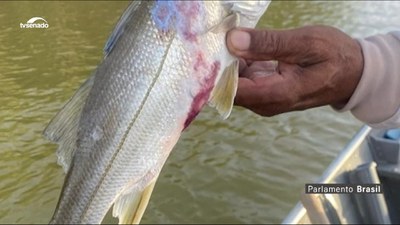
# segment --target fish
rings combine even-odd
[[[238,59],[231,55],[226,46],[226,32],[235,27],[254,27],[269,5],[270,1],[133,1],[128,6],[117,23],[104,47],[104,57],[98,66],[65,105],[50,122],[44,131],[44,136],[59,145],[57,151],[58,162],[66,173],[63,187],[50,224],[100,224],[108,211],[113,205],[113,216],[118,218],[120,224],[139,223],[146,208],[156,181],[163,166],[181,134],[195,118],[206,104],[215,107],[224,120],[231,114],[238,81]]]

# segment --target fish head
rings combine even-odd
[[[241,0],[243,1],[237,0],[227,0],[225,1],[220,1],[233,12],[237,12],[240,16],[240,21],[239,26],[243,27],[254,28],[260,18],[265,12],[269,5],[271,1],[269,0],[261,0],[253,1]]]

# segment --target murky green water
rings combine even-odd
[[[206,108],[181,138],[163,170],[143,221],[150,223],[280,223],[297,201],[305,183],[315,180],[361,125],[347,113],[339,114],[327,107],[301,112],[296,112],[269,118],[263,118],[239,108],[235,108],[230,118],[222,122],[213,110]],[[0,223],[47,223],[51,217],[61,189],[64,176],[61,168],[56,164],[55,145],[42,138],[41,133],[50,119],[97,65],[102,57],[102,48],[111,29],[128,2],[122,1],[116,2],[98,1],[94,2],[64,1],[1,2],[0,7]],[[271,6],[258,27],[288,28],[302,25],[319,24],[334,25],[357,37],[399,29],[400,13],[400,2],[347,2],[275,1]],[[20,24],[35,16],[44,17],[50,25],[50,29],[21,29]],[[108,217],[106,222],[116,222]]]

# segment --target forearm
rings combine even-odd
[[[380,35],[358,40],[362,48],[364,59],[364,67],[362,77],[357,87],[349,101],[340,111],[345,111],[350,110],[355,117],[373,127],[400,127],[400,31],[390,33],[386,35]]]

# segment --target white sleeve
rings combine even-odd
[[[350,110],[353,115],[358,119],[366,123],[372,127],[379,128],[393,128],[400,127],[400,31],[396,31],[385,35],[378,35],[358,40],[362,48],[364,59],[364,65],[363,74],[357,87],[349,101],[340,111],[345,111]]]

